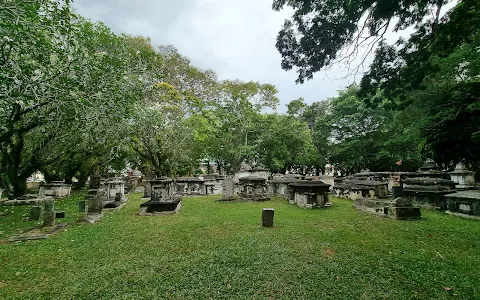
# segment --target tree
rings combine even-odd
[[[6,189],[9,197],[17,197],[23,194],[27,177],[42,166],[47,166],[61,156],[63,150],[59,147],[53,148],[58,150],[57,155],[45,154],[52,145],[57,145],[68,136],[78,135],[100,125],[105,117],[111,122],[120,117],[129,109],[132,99],[131,94],[130,73],[125,68],[128,57],[122,38],[115,36],[108,28],[101,24],[93,24],[72,13],[68,1],[46,1],[13,1],[9,7],[0,11],[4,36],[1,42],[0,73],[0,138],[1,149],[0,160],[0,186]]]
[[[421,22],[424,18],[429,16],[431,11],[435,11],[430,23],[434,29],[440,16],[441,9],[449,0],[392,1],[382,0],[371,1],[363,0],[343,1],[311,0],[274,0],[273,9],[279,11],[286,5],[291,7],[294,11],[291,20],[286,20],[277,37],[276,47],[282,56],[282,68],[286,70],[297,69],[298,76],[297,83],[302,83],[307,79],[312,79],[314,73],[333,63],[338,59],[351,62],[357,57],[359,50],[363,47],[367,47],[368,51],[372,51],[378,42],[382,40],[391,23],[395,22],[393,29],[397,31]]]

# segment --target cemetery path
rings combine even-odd
[[[262,203],[223,203],[214,201],[218,197],[185,197],[179,214],[153,217],[143,217],[135,215],[142,200],[138,194],[132,194],[123,210],[107,212],[101,221],[92,225],[72,225],[67,230],[45,240],[0,245],[0,299],[11,299],[253,299],[446,299],[456,295],[458,299],[480,299],[480,250],[480,222],[461,219],[436,212],[422,212],[424,219],[416,222],[403,222],[362,213],[353,209],[349,200],[335,199],[330,209],[306,210],[279,199]],[[275,208],[274,228],[259,227],[263,207]]]

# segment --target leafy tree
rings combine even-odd
[[[395,1],[379,0],[374,1],[360,0],[344,1],[310,0],[273,0],[273,9],[280,10],[286,5],[291,7],[294,11],[291,20],[286,20],[277,37],[276,47],[282,56],[282,68],[286,70],[297,69],[298,76],[297,83],[313,78],[313,74],[330,65],[338,59],[350,62],[357,57],[360,48],[367,47],[370,51],[375,47],[376,43],[382,40],[390,25],[394,23],[394,30],[397,31],[421,22],[425,18],[430,16],[431,11],[435,11],[430,23],[432,29],[438,22],[441,9],[448,1],[442,0]]]

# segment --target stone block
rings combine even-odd
[[[420,219],[421,216],[420,207],[393,207],[394,214],[396,219],[401,220],[416,219]]]
[[[54,199],[45,199],[44,203],[44,207],[45,211],[54,211],[54,207],[55,201]]]
[[[274,209],[272,208],[263,208],[262,213],[262,226],[265,227],[273,227],[274,215]]]
[[[44,217],[43,226],[46,227],[53,227],[55,224],[55,215],[56,215],[54,211],[46,210],[44,212]]]
[[[40,218],[43,212],[43,207],[41,206],[32,206],[30,210],[29,220],[32,221],[36,221],[40,220]]]

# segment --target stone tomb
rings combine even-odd
[[[475,173],[466,169],[462,163],[458,163],[455,168],[454,171],[449,173],[450,175],[450,179],[454,182],[456,183],[456,189],[471,189],[475,187]]]
[[[449,211],[456,214],[460,214],[462,216],[475,216],[480,217],[480,190],[468,190],[464,191],[460,191],[455,193],[447,194],[444,196],[446,200],[446,204]]]
[[[275,196],[284,198],[288,200],[292,199],[291,198],[291,189],[290,184],[294,183],[298,181],[299,180],[293,177],[283,177],[281,178],[276,178],[268,181],[268,193]]]
[[[240,189],[238,195],[240,200],[249,201],[267,201],[271,199],[268,194],[268,190],[265,178],[253,176],[248,176],[246,177],[239,178],[239,183]]]
[[[413,199],[409,198],[405,198],[399,197],[392,201],[386,200],[370,199],[364,198],[353,201],[353,206],[358,210],[374,214],[380,216],[387,217],[400,220],[417,220],[421,218],[421,214],[420,207],[414,205]]]
[[[72,184],[67,184],[61,181],[53,181],[49,183],[43,183],[39,185],[39,195],[40,197],[45,196],[50,196],[56,198],[61,198],[70,196]]]
[[[293,203],[301,207],[310,208],[319,208],[331,206],[331,203],[329,203],[328,194],[329,188],[330,186],[320,181],[309,181],[303,180],[290,184],[291,190],[290,203]]]
[[[335,196],[352,200],[363,199],[365,198],[370,199],[382,199],[387,197],[388,183],[379,181],[371,180],[358,180],[346,179],[341,181],[337,179],[332,189]]]
[[[120,193],[121,201],[124,202],[127,200],[125,196],[125,183],[122,178],[111,178],[104,183],[107,185],[106,201],[115,201],[115,197],[116,198],[118,193]]]
[[[173,184],[172,179],[165,177],[161,177],[149,181],[152,189],[151,196],[151,200],[148,201],[140,205],[140,215],[148,215],[160,213],[176,213],[180,208],[182,199],[180,195],[174,193]]]
[[[185,195],[205,195],[206,193],[204,186],[205,181],[203,178],[195,177],[178,177],[175,181],[176,191],[178,194]]]
[[[404,180],[404,196],[414,198],[419,205],[431,208],[438,208],[442,210],[447,210],[446,200],[443,196],[447,194],[452,193],[455,187],[455,182],[448,180],[440,178],[417,177],[415,178],[408,178]]]

